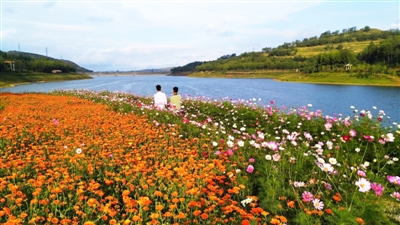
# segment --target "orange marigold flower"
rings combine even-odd
[[[361,225],[364,225],[365,223],[363,219],[361,218],[356,218],[356,222]]]
[[[270,222],[272,224],[280,225],[279,224],[281,223],[280,220],[276,219],[277,218],[272,218]]]
[[[250,222],[248,220],[244,220],[240,223],[243,225],[250,225]]]
[[[165,217],[171,217],[172,215],[172,213],[171,212],[167,212],[162,215]]]
[[[140,216],[136,215],[135,214],[132,218],[132,220],[136,222],[141,220]]]
[[[295,202],[293,201],[289,201],[288,203],[287,201],[287,206],[290,208],[294,208]]]
[[[52,218],[51,221],[51,223],[56,224],[57,224],[59,220],[56,218]]]
[[[183,212],[180,212],[178,216],[179,219],[183,219],[187,217],[186,216]]]
[[[125,190],[122,192],[122,196],[127,196],[131,193],[130,192],[129,190]]]
[[[123,222],[123,225],[127,225],[131,224],[131,220],[127,219]]]
[[[154,194],[155,196],[162,197],[163,195],[161,191],[155,191]]]
[[[156,208],[156,210],[160,211],[165,207],[161,205],[157,205]]]
[[[207,213],[203,213],[201,216],[201,218],[205,220],[209,217]]]
[[[201,211],[199,210],[195,210],[193,213],[194,216],[199,216],[201,213]]]
[[[110,225],[118,224],[117,223],[117,221],[115,219],[111,219],[109,222]]]
[[[331,209],[325,209],[325,212],[328,214],[332,215],[332,213],[333,213]]]
[[[90,221],[87,221],[83,224],[86,225],[97,225],[95,223]]]
[[[341,201],[341,197],[339,193],[337,193],[332,197],[334,201],[339,202]]]
[[[284,223],[287,223],[287,218],[283,216],[276,216],[279,217],[280,221]]]

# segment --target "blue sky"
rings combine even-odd
[[[383,30],[400,29],[400,1],[334,1],[330,0],[255,1],[139,1],[132,0],[120,1],[85,1],[1,0],[1,51],[17,50],[45,55],[55,58],[68,59],[88,69],[96,71],[108,71],[117,70],[124,71],[181,66],[191,62],[215,60],[221,56],[234,53],[238,55],[245,52],[258,51],[265,47],[275,47],[284,43],[320,35],[327,30],[334,31],[352,27],[362,28],[366,26]]]

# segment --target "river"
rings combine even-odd
[[[353,110],[369,110],[376,116],[379,110],[383,110],[387,117],[384,118],[385,124],[391,124],[394,122],[400,123],[400,88],[395,87],[362,86],[340,85],[312,84],[285,82],[279,82],[269,79],[255,79],[195,78],[159,75],[112,76],[93,76],[94,79],[68,81],[58,82],[36,83],[21,85],[9,88],[1,88],[0,92],[11,92],[15,93],[32,92],[47,92],[59,89],[69,89],[106,90],[132,93],[144,96],[151,96],[156,92],[155,87],[159,83],[162,87],[162,91],[169,96],[172,94],[172,89],[175,85],[179,87],[179,93],[183,96],[203,96],[216,99],[225,98],[235,100],[251,100],[256,99],[257,103],[261,98],[260,104],[267,105],[273,100],[278,107],[284,106],[289,108],[305,106],[311,104],[314,111],[319,109],[323,111],[324,115],[336,116],[341,113],[344,116],[353,115]]]

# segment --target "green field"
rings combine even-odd
[[[327,45],[317,45],[319,46],[303,47],[297,47],[298,51],[296,55],[299,56],[307,57],[316,56],[321,53],[323,53],[331,51],[332,50],[325,50],[326,46]],[[341,43],[344,49],[349,49],[353,51],[357,54],[358,53],[362,51],[363,49],[369,45],[371,41],[364,41],[360,42],[349,42]],[[337,48],[339,44],[333,44],[332,48],[336,49]],[[380,40],[372,41],[376,44],[380,44],[378,43],[382,40]]]
[[[196,72],[189,75],[190,77],[209,78],[261,78],[274,79],[278,81],[287,82],[317,83],[326,84],[360,85],[381,86],[393,86],[400,87],[400,78],[397,76],[390,76],[385,74],[381,74],[373,75],[366,77],[360,76],[355,73],[315,73],[311,74],[297,73],[285,71],[271,70],[272,71],[264,70],[256,70],[258,71],[236,73],[234,72],[200,72]]]

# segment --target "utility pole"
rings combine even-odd
[[[20,52],[20,43],[18,43],[18,52]]]
[[[47,46],[46,49],[46,56],[48,56]]]

